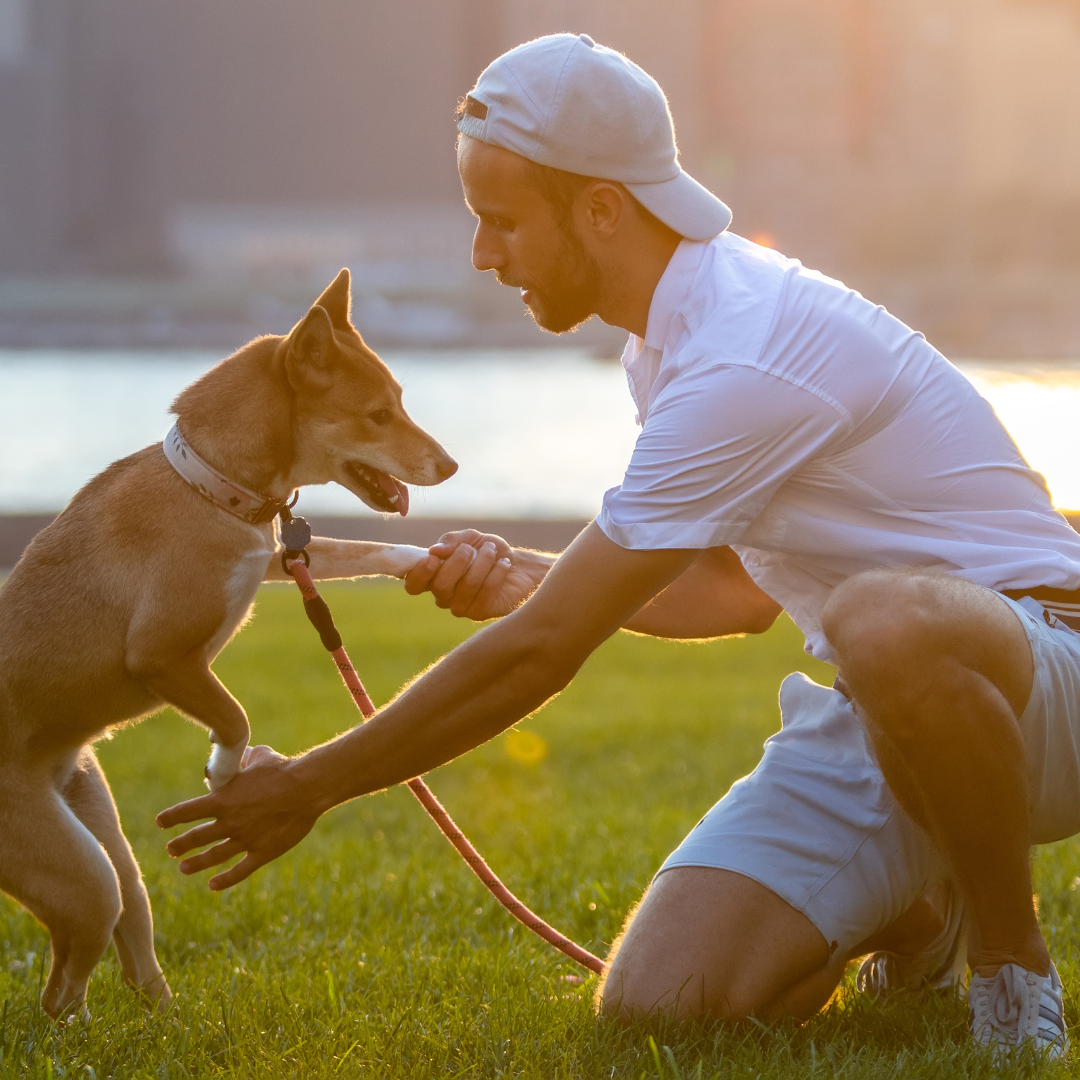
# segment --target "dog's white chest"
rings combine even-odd
[[[206,653],[209,663],[213,660],[238,629],[242,627],[250,613],[258,587],[264,578],[273,550],[273,535],[271,531],[266,544],[245,553],[238,562],[226,584],[226,613],[221,625],[206,647]]]

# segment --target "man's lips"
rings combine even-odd
[[[404,517],[407,513],[409,506],[409,493],[406,485],[390,475],[373,467],[357,461],[352,461],[347,464],[349,472],[363,490],[374,507],[388,513],[397,513]]]

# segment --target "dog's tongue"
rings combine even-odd
[[[392,501],[396,497],[394,504],[394,510],[402,516],[406,516],[409,508],[409,494],[407,486],[386,473],[378,471],[379,484]]]

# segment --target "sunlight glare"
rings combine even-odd
[[[1032,467],[1045,476],[1056,507],[1068,510],[1080,510],[1080,440],[1077,435],[1080,415],[1080,362],[1051,364],[1035,362],[998,363],[972,361],[956,364],[982,396],[988,400]]]

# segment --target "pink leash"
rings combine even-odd
[[[584,967],[599,974],[605,971],[604,961],[572,942],[536,915],[507,889],[460,830],[422,779],[412,778],[407,785],[446,837],[484,885],[513,917],[544,940]],[[346,652],[327,605],[316,589],[303,557],[283,563],[299,585],[307,615],[320,634],[323,644],[332,654],[340,673],[358,708],[365,719],[374,715],[376,710]],[[290,550],[288,556],[297,555],[298,551]]]

